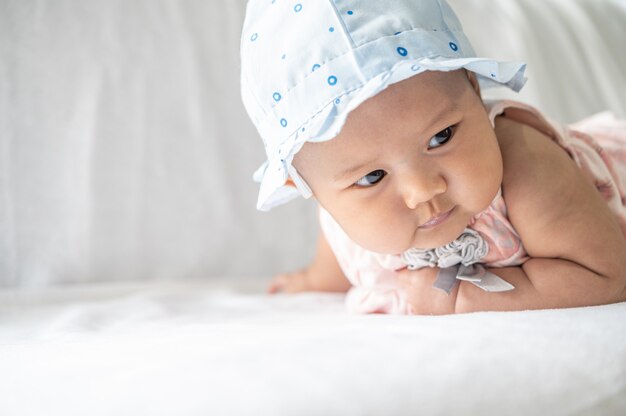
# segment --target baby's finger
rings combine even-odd
[[[283,292],[287,283],[287,276],[285,275],[278,275],[273,278],[267,288],[267,293],[270,294],[274,294],[278,293]]]

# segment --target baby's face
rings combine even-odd
[[[311,188],[316,198],[357,244],[371,251],[396,255],[410,248],[433,248],[446,244],[459,236],[473,216],[487,208],[497,194],[502,181],[502,158],[496,137],[476,88],[463,70],[451,72],[426,72],[390,86],[351,112],[340,134],[332,140],[320,143],[306,143],[294,159],[294,165]],[[433,226],[427,223],[434,217],[449,212],[446,220]]]

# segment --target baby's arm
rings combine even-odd
[[[562,307],[604,304],[624,300],[626,285],[626,243],[618,222],[593,183],[575,163],[564,150],[542,133],[530,127],[503,118],[499,123],[498,134],[510,139],[500,141],[504,163],[503,194],[507,205],[509,219],[519,234],[530,259],[520,267],[492,270],[502,277],[528,283],[527,291],[519,290],[518,294],[528,293],[529,299],[520,300],[520,307],[537,308]],[[476,296],[475,290],[461,284],[457,308],[464,309],[463,302],[470,303]],[[499,302],[500,296],[493,296],[493,302]],[[530,299],[535,292],[537,300]]]
[[[292,293],[306,291],[347,292],[351,285],[340,268],[336,258],[325,238],[324,233],[320,231],[316,250],[316,254],[311,264],[307,267],[291,273],[286,273],[275,276],[270,283],[268,290],[269,293],[274,293],[281,292]]]
[[[502,141],[501,148],[504,160],[503,195],[507,204],[509,219],[519,234],[530,259],[519,267],[492,268],[488,270],[514,285],[515,289],[508,292],[488,293],[468,282],[461,282],[448,297],[431,287],[439,269],[428,269],[401,272],[400,277],[407,290],[408,299],[417,313],[434,314],[491,310],[517,310],[570,307],[607,304],[626,300],[626,242],[615,218],[595,187],[565,152],[548,138],[532,128],[506,120],[500,132],[514,139]]]

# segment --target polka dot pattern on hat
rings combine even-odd
[[[388,85],[428,70],[447,71],[462,68],[475,72],[481,85],[506,85],[513,89],[520,89],[525,79],[523,75],[524,67],[521,63],[501,63],[488,58],[477,57],[462,30],[461,24],[445,0],[249,0],[242,32],[241,53],[241,86],[243,102],[265,145],[268,161],[255,173],[255,179],[262,183],[257,207],[265,209],[283,202],[299,193],[305,196],[311,192],[291,164],[292,158],[306,141],[322,141],[332,139],[340,130],[350,110]],[[293,179],[299,189],[284,187],[287,175]],[[282,174],[268,174],[272,171]]]

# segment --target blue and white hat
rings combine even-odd
[[[311,190],[292,165],[293,158],[306,141],[317,142],[331,139],[339,133],[350,111],[388,86],[428,70],[447,71],[464,68],[475,73],[482,88],[494,85],[505,85],[517,92],[525,84],[525,63],[499,61],[476,56],[457,17],[444,0],[249,0],[242,32],[241,47],[241,85],[243,102],[265,145],[267,160],[254,174],[254,179],[261,183],[257,206],[261,210],[268,210],[292,199],[300,194],[307,198],[311,196]],[[296,188],[287,185],[288,178],[294,182]]]

